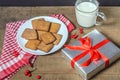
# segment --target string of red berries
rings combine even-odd
[[[31,77],[32,75],[32,73],[35,69],[31,71],[30,70],[26,70],[24,73],[25,76]],[[39,75],[36,76],[37,79],[41,79],[41,76]]]
[[[77,34],[73,34],[72,36],[71,34],[71,38],[75,39],[79,36]]]
[[[79,33],[82,34],[83,34],[83,28],[81,26],[79,29]]]
[[[24,74],[26,76],[31,77],[32,75],[30,70],[26,70]]]
[[[72,33],[70,37],[73,39],[79,38],[77,37],[81,34],[83,34],[83,29],[84,28],[80,27],[76,29],[73,34]]]

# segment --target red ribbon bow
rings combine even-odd
[[[75,46],[65,45],[66,48],[73,50],[85,50],[83,52],[75,57],[71,60],[71,65],[74,69],[74,66],[75,62],[79,60],[85,56],[85,55],[89,54],[90,56],[91,57],[80,65],[82,66],[88,66],[92,61],[96,63],[96,62],[101,59],[105,62],[105,66],[106,68],[109,64],[109,59],[104,55],[100,52],[99,53],[98,48],[102,47],[104,45],[110,41],[107,39],[104,40],[100,42],[94,46],[91,45],[91,42],[90,37],[86,37],[84,38],[80,38],[79,41],[81,42],[81,46]]]

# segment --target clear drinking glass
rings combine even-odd
[[[104,13],[103,12],[99,12],[99,2],[96,0],[77,0],[75,4],[75,6],[76,18],[79,25],[83,27],[91,27],[95,25],[101,25],[102,23],[102,22],[106,20],[106,17]],[[103,21],[99,22],[97,21],[97,17],[100,17]]]

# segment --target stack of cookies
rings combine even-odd
[[[22,36],[24,38],[27,40],[28,40],[26,44],[25,43],[25,47],[30,49],[32,50],[36,50],[38,49],[45,52],[49,52],[53,47],[54,45],[58,45],[61,40],[62,36],[61,34],[58,34],[58,32],[60,28],[61,25],[58,23],[47,21],[43,18],[38,19],[32,20],[32,25],[33,29],[27,28],[23,31]]]

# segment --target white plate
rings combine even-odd
[[[17,41],[20,47],[25,51],[32,54],[37,55],[45,55],[53,53],[61,48],[65,43],[68,37],[68,31],[66,25],[61,21],[56,18],[51,17],[47,16],[41,16],[37,17],[30,19],[27,21],[22,25],[20,27],[17,32],[17,36],[15,37],[17,37]],[[54,47],[47,53],[40,50],[32,50],[25,47],[25,45],[27,41],[28,40],[26,40],[23,38],[21,36],[23,32],[26,28],[31,28],[32,30],[32,26],[31,21],[35,19],[39,19],[37,18],[43,18],[47,21],[54,22],[61,24],[61,26],[58,32],[58,34],[64,35],[63,36],[59,44],[58,45],[54,45]]]

